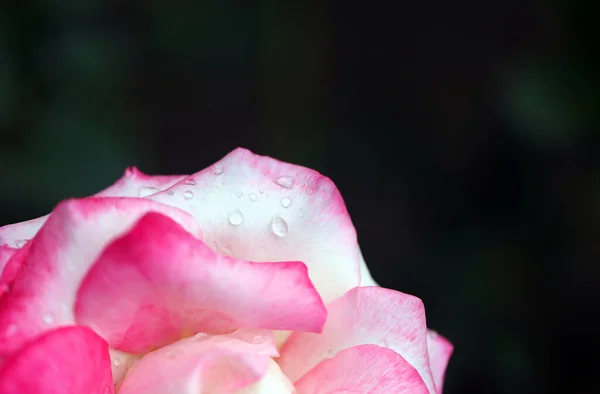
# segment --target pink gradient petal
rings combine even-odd
[[[192,214],[198,221],[205,235],[203,239],[211,248],[223,254],[250,261],[302,261],[307,265],[310,277],[326,303],[340,296],[360,282],[360,254],[355,231],[339,191],[330,179],[311,169],[282,162],[269,157],[256,155],[247,150],[238,148],[212,166],[189,177],[195,181],[194,185],[181,182],[168,190],[148,197],[154,200],[178,207]]]
[[[10,255],[9,259],[5,262],[4,266],[0,272],[0,298],[5,293],[9,291],[14,280],[17,276],[21,268],[30,248],[30,244],[26,243],[21,249],[12,249],[12,255]],[[0,247],[1,248],[9,248],[5,247]]]
[[[9,260],[14,254],[18,249],[14,248],[11,248],[7,246],[0,246],[0,274],[2,273],[6,265]]]
[[[445,338],[432,330],[428,330],[427,337],[428,350],[431,368],[434,380],[438,393],[442,392],[446,369],[454,349],[453,345]]]
[[[169,343],[191,333],[199,332],[220,333],[241,327],[320,332],[326,318],[326,308],[308,277],[306,266],[300,262],[254,263],[219,255],[168,217],[155,213],[149,213],[142,218],[128,234],[110,244],[83,281],[78,296],[76,306],[76,318],[79,323],[92,327],[116,349],[133,353],[142,353]]]
[[[370,272],[367,265],[362,253],[361,254],[360,271],[361,275],[360,286],[379,286],[379,284],[375,281]]]
[[[241,330],[228,335],[213,336],[202,334],[184,339],[145,355],[128,373],[124,381],[118,390],[118,394],[187,394],[210,393],[228,394],[244,388],[261,379],[267,370],[272,356],[278,356],[270,333],[258,330],[252,335],[252,330]]]
[[[113,185],[95,194],[96,197],[144,197],[161,191],[167,189],[178,182],[185,179],[185,175],[163,176],[150,176],[143,173],[134,167],[130,167],[125,172],[123,176]],[[0,227],[0,246],[4,245],[14,247],[21,247],[23,243],[33,238],[49,217],[49,214],[45,216],[19,223],[12,224]]]
[[[428,389],[416,369],[401,356],[392,350],[374,345],[358,345],[339,352],[334,358],[325,360],[321,362],[294,384],[299,393],[306,394],[352,393],[369,394],[428,394]]]
[[[80,200],[68,200],[59,204],[43,227],[27,246],[29,250],[24,257],[20,270],[11,285],[11,290],[0,299],[0,356],[5,356],[17,350],[26,342],[46,331],[55,327],[75,323],[74,312],[75,297],[81,281],[106,245],[129,229],[143,214],[153,211],[168,215],[194,234],[200,237],[200,232],[194,219],[183,211],[144,199],[112,198],[87,198]],[[8,262],[11,264],[15,256]]]
[[[357,345],[370,344],[377,345],[394,350],[417,370],[431,392],[435,393],[434,385],[429,363],[427,344],[427,333],[424,307],[422,301],[416,297],[381,287],[356,287],[328,306],[328,318],[321,334],[301,333],[292,334],[281,350],[281,357],[278,362],[285,373],[293,382],[325,359],[331,357],[340,351]]]
[[[112,382],[109,353],[107,343],[90,329],[82,326],[66,326],[46,333],[29,343],[7,360],[0,372],[0,394],[114,394],[114,387]]]

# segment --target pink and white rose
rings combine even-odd
[[[48,216],[0,228],[0,394],[99,394],[298,393],[302,394],[333,393],[441,393],[445,370],[454,347],[445,339],[427,328],[423,303],[419,298],[377,286],[371,277],[360,252],[354,228],[340,194],[331,180],[315,171],[237,149],[212,166],[190,176],[149,176],[131,168],[112,186],[89,198],[64,200]]]

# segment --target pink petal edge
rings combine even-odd
[[[331,359],[323,360],[295,383],[296,389],[303,394],[355,393],[368,394],[425,394],[429,392],[422,378],[413,366],[393,350],[374,345],[358,345],[341,351]]]
[[[328,306],[328,318],[321,334],[301,333],[293,333],[282,348],[279,363],[285,374],[293,381],[299,378],[323,360],[331,357],[340,351],[357,345],[370,344],[377,345],[394,350],[417,370],[431,393],[436,393],[429,363],[427,344],[427,333],[424,307],[422,301],[416,297],[396,291],[379,287],[356,287]]]
[[[433,330],[428,330],[427,335],[428,352],[433,376],[438,393],[442,393],[442,392],[446,369],[453,352],[454,348],[451,342]]]
[[[65,326],[45,333],[26,345],[6,361],[0,372],[0,394],[114,394],[114,387],[112,382],[109,353],[107,343],[90,329],[82,326]]]

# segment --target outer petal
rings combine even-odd
[[[428,350],[432,373],[438,393],[442,393],[444,379],[447,366],[454,349],[453,345],[445,338],[440,335],[436,332],[428,329],[427,338]]]
[[[360,258],[361,256],[360,269],[361,277],[360,286],[379,286],[379,285],[373,278],[369,270],[365,260],[362,254],[362,252]]]
[[[190,176],[195,185],[179,183],[167,191],[148,197],[157,201],[176,206],[192,214],[198,221],[205,235],[203,240],[212,248],[225,254],[252,261],[280,261],[299,260],[304,262],[308,267],[310,277],[326,303],[340,296],[360,282],[360,253],[357,242],[356,233],[339,192],[331,180],[315,171],[300,166],[284,163],[268,157],[255,155],[249,151],[241,148],[235,150],[213,166]]]
[[[11,285],[16,277],[17,277],[30,248],[30,244],[26,244],[20,249],[13,249],[6,247],[0,247],[1,248],[10,249],[11,252],[8,253],[10,256],[0,271],[0,298],[5,292],[9,291]]]
[[[419,373],[401,356],[392,350],[374,345],[360,345],[339,352],[334,358],[323,361],[300,379],[295,385],[296,389],[303,394],[355,393],[368,394],[427,394],[428,390]]]
[[[326,309],[308,277],[306,266],[300,262],[253,263],[219,255],[167,217],[156,213],[149,213],[140,220],[129,233],[108,246],[82,283],[76,306],[76,318],[78,322],[92,327],[116,349],[133,353],[142,353],[167,344],[191,333],[200,332],[220,333],[243,327],[320,332],[326,318]]]
[[[5,266],[8,261],[14,254],[18,249],[11,248],[7,246],[0,246],[0,275],[3,271]]]
[[[281,350],[280,367],[293,382],[326,358],[331,357],[341,350],[357,345],[374,344],[389,348],[397,352],[419,372],[431,393],[435,393],[434,385],[429,363],[427,347],[425,312],[422,301],[416,297],[380,287],[358,287],[351,290],[342,297],[328,306],[328,318],[321,334],[293,333]]]
[[[107,343],[90,329],[82,326],[67,326],[46,333],[25,346],[17,353],[8,359],[0,373],[0,394],[107,394],[114,393],[111,374],[110,361]]]
[[[74,323],[74,306],[76,293],[82,279],[107,244],[127,230],[139,217],[150,211],[165,213],[196,235],[201,236],[193,218],[182,211],[147,200],[119,198],[88,198],[81,200],[68,200],[58,205],[42,229],[28,245],[29,251],[26,255],[18,275],[11,285],[12,289],[0,299],[0,356],[5,356],[17,350],[26,342],[51,328]]]
[[[142,173],[134,167],[127,169],[122,177],[113,185],[94,195],[100,197],[144,197],[159,192],[168,188],[185,178],[183,175],[167,176],[150,176]],[[49,215],[23,222],[0,227],[0,245],[7,245],[13,247],[20,247],[34,236],[47,220]]]
[[[228,335],[210,336],[203,334],[184,339],[145,355],[128,373],[123,383],[118,389],[118,394],[185,394],[212,393],[227,394],[246,387],[262,378],[269,365],[270,357],[278,355],[270,333],[257,331],[254,336],[250,330],[241,330]]]

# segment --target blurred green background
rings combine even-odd
[[[595,332],[600,246],[600,167],[598,123],[600,88],[594,31],[600,7],[592,2],[528,0],[393,2],[304,1],[193,1],[42,0],[1,3],[0,14],[0,225],[48,213],[61,198],[91,194],[114,182],[130,164],[148,173],[191,173],[204,168],[237,146],[314,168],[331,177],[342,191],[358,231],[363,251],[375,277],[382,285],[420,296],[426,303],[429,324],[453,341],[457,349],[448,369],[445,393],[531,393],[535,392],[592,393],[598,364],[591,355]]]

